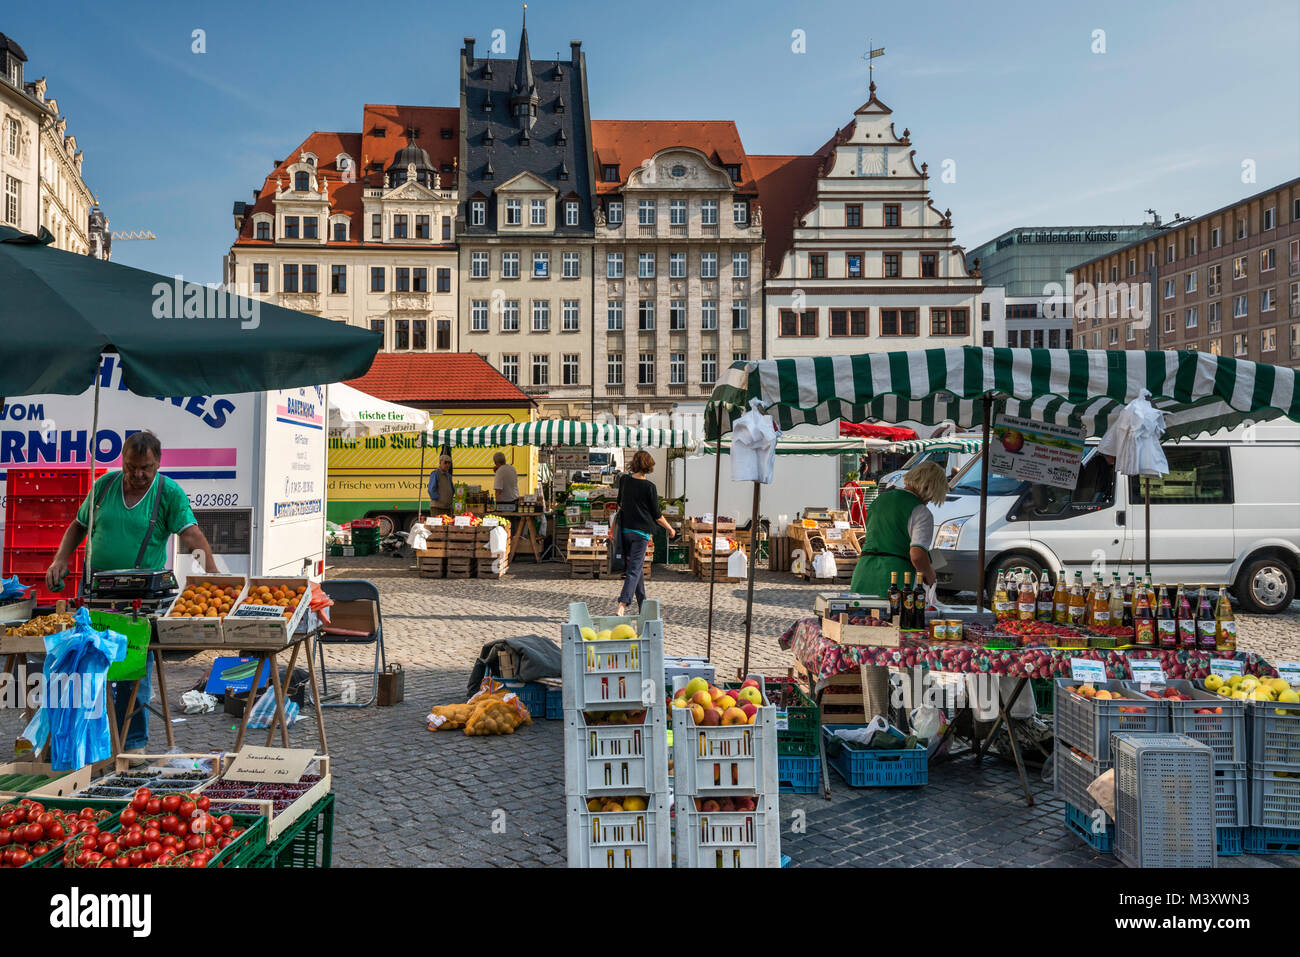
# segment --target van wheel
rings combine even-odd
[[[1269,556],[1250,561],[1239,575],[1234,592],[1242,606],[1248,611],[1261,614],[1275,614],[1287,609],[1296,595],[1296,580],[1295,573],[1285,560],[1278,557]]]
[[[373,516],[379,521],[379,537],[381,541],[394,533],[397,527],[397,521],[393,515],[383,513]]]

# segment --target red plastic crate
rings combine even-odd
[[[7,472],[7,495],[84,496],[89,490],[88,469],[19,469],[9,468]],[[98,474],[103,474],[103,470],[98,470]]]
[[[10,526],[21,523],[59,523],[66,527],[76,516],[84,497],[80,496],[44,496],[8,495],[6,503],[6,525]]]
[[[3,572],[5,576],[18,575],[24,584],[31,584],[23,576],[35,575],[42,578],[58,551],[57,547],[49,548],[24,548],[7,546],[4,550]],[[69,565],[69,573],[78,575],[83,571],[84,549],[78,549]]]
[[[68,521],[60,522],[44,522],[18,521],[7,524],[5,530],[5,544],[7,548],[32,549],[57,549],[61,544],[68,525]]]
[[[60,600],[67,600],[71,606],[79,594],[82,577],[80,573],[71,573],[65,578],[63,590],[57,593],[49,591],[44,582],[44,572],[38,575],[23,574],[18,576],[21,584],[35,586],[35,596],[38,606],[49,606]]]
[[[379,528],[379,519],[355,519],[350,523],[350,527],[354,529],[361,528]]]

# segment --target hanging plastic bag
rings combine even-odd
[[[816,554],[813,560],[813,577],[820,579],[834,579],[838,573],[836,562],[833,554],[827,551]]]
[[[945,713],[936,707],[922,706],[911,711],[909,718],[912,731],[917,735],[918,739],[925,740],[927,745],[927,756],[933,758],[937,752],[948,723]]]
[[[1150,391],[1144,390],[1118,414],[1115,422],[1099,442],[1099,453],[1114,457],[1116,471],[1128,475],[1158,476],[1168,474],[1168,463],[1160,442],[1165,431],[1164,414],[1149,403]]]
[[[508,549],[509,543],[509,537],[504,528],[498,525],[492,528],[488,538],[488,542],[489,550],[492,555],[500,555],[505,554]]]
[[[728,577],[735,578],[747,579],[748,575],[748,560],[744,551],[738,548],[732,553],[728,559]]]
[[[25,599],[28,593],[28,587],[21,584],[17,576],[0,580],[0,602],[7,602],[11,600],[21,600]]]
[[[773,478],[777,438],[779,434],[772,422],[771,417],[760,412],[761,404],[758,399],[750,399],[750,410],[739,417],[733,425],[730,454],[732,477],[733,481],[751,481],[769,485]]]

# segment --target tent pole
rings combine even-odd
[[[713,545],[716,545],[717,515],[719,496],[721,452],[721,413],[719,408],[716,416],[717,434],[715,450],[715,483],[712,518],[713,524]],[[711,660],[711,652],[714,609],[714,592],[716,573],[716,562],[714,552],[710,547],[709,554],[710,558],[709,597],[707,634],[706,645],[706,660]]]
[[[752,611],[755,573],[757,558],[757,534],[759,526],[760,482],[754,482],[749,560],[748,564],[745,629],[745,637],[742,680],[748,675],[752,624]]]
[[[93,529],[96,509],[94,505],[95,498],[94,493],[95,472],[97,448],[97,435],[100,398],[100,369],[97,367],[94,379],[95,387],[93,402],[92,425],[90,437],[90,454],[89,465],[90,491],[89,500],[92,504],[88,511],[88,523],[86,536],[83,583],[89,585],[92,568],[92,545]]]
[[[1144,500],[1145,516],[1144,520],[1145,530],[1145,573],[1149,580],[1151,574],[1151,534],[1150,511],[1150,476],[1144,476]]]
[[[985,570],[986,554],[987,506],[989,475],[991,422],[993,399],[991,395],[985,394],[982,398],[983,419],[982,428],[983,445],[981,475],[978,568],[979,580],[977,586],[980,613],[986,610],[986,577]]]
[[[423,483],[425,450],[427,446],[427,431],[423,431],[421,437],[420,477],[417,489],[417,520],[422,516],[424,496],[424,481]]]

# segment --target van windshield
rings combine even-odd
[[[966,465],[950,483],[950,494],[961,495],[979,495],[981,491],[982,469],[982,458],[977,456]],[[990,473],[988,492],[990,496],[1007,496],[1021,494],[1030,483],[1007,476]]]

